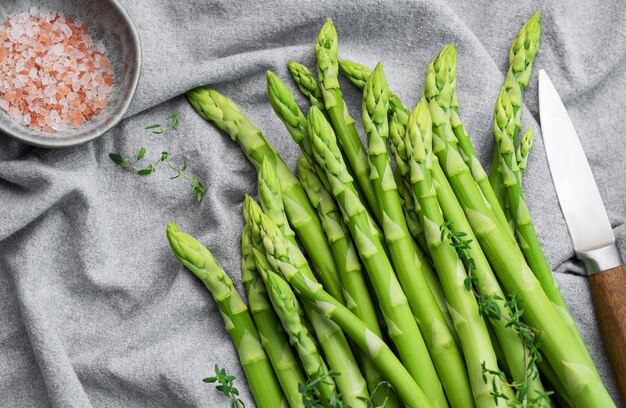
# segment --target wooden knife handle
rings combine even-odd
[[[590,275],[589,280],[596,315],[605,347],[619,385],[622,400],[626,402],[626,268],[623,264],[614,268]]]

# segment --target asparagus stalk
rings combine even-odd
[[[335,379],[338,388],[347,404],[353,407],[365,407],[368,394],[366,390],[366,383],[361,373],[350,348],[340,328],[333,322],[318,312],[310,309],[310,305],[305,303],[304,308],[308,315],[330,368],[342,374]],[[263,213],[253,200],[247,198],[247,204],[246,208],[250,222],[254,223],[260,233],[267,258],[273,268],[277,268],[279,264],[289,264],[298,269],[310,280],[316,282],[315,277],[299,247],[289,240],[269,216]]]
[[[265,157],[275,167],[279,180],[285,208],[290,223],[306,250],[329,292],[335,294],[341,293],[341,288],[329,245],[326,241],[321,224],[305,193],[295,177],[277,152],[266,140],[261,131],[252,124],[240,111],[234,102],[212,89],[204,87],[200,87],[187,92],[187,98],[201,117],[213,123],[232,137],[240,146],[248,158],[258,171]]]
[[[422,337],[407,301],[381,243],[374,234],[370,219],[364,206],[358,198],[352,181],[338,148],[333,130],[320,111],[313,106],[308,115],[309,129],[316,160],[325,170],[332,187],[332,193],[343,213],[362,261],[368,273],[389,330],[389,335],[397,348],[401,360],[409,372],[424,391],[433,405],[440,406],[441,384],[433,384],[433,378],[436,374]]]
[[[288,68],[294,80],[302,94],[310,100],[312,106],[316,106],[323,112],[325,112],[325,107],[321,90],[312,72],[305,66],[299,63],[290,60],[288,63]]]
[[[429,249],[440,278],[452,317],[461,342],[474,397],[477,407],[506,406],[505,400],[494,400],[491,395],[492,385],[512,399],[513,393],[500,377],[495,376],[488,382],[483,381],[483,365],[490,367],[498,367],[496,356],[484,321],[480,315],[477,302],[472,292],[466,288],[465,281],[467,274],[449,238],[440,230],[446,226],[437,198],[432,179],[432,124],[426,100],[422,99],[415,107],[409,119],[405,142],[410,160],[410,179],[413,186],[415,196],[420,203],[425,234]]]
[[[278,270],[299,294],[310,301],[313,306],[339,325],[342,329],[374,363],[383,375],[391,384],[408,408],[425,408],[433,406],[422,390],[415,382],[405,367],[382,339],[373,332],[356,316],[324,290],[320,285],[309,279],[298,269],[287,263],[277,263]]]
[[[210,251],[189,235],[180,231],[177,225],[169,223],[166,228],[166,233],[172,250],[177,258],[184,266],[201,280],[210,292],[217,304],[224,320],[226,328],[232,339],[236,349],[249,386],[257,405],[263,408],[288,407],[275,374],[261,345],[258,334],[247,307],[234,287],[232,281],[217,263]]]
[[[386,146],[386,140],[389,132],[387,115],[388,107],[388,88],[381,64],[378,64],[367,81],[364,90],[362,115],[364,128],[367,135],[371,173],[371,179],[381,213],[383,231],[389,250],[395,272],[417,322],[437,372],[432,374],[435,383],[424,387],[436,388],[440,380],[453,407],[466,407],[472,405],[472,393],[461,354],[425,277],[425,264],[418,257],[418,251],[406,225]],[[445,406],[445,398],[442,393],[440,404]],[[424,375],[432,375],[426,371]]]
[[[532,70],[532,65],[538,49],[540,37],[540,13],[536,12],[519,31],[509,51],[509,66],[503,87],[509,95],[513,106],[514,124],[514,140],[517,141],[517,135],[521,128],[521,108],[523,104],[523,92],[530,78]],[[504,185],[499,148],[499,144],[495,142],[494,151],[489,179],[495,193],[502,207],[505,209],[508,204],[506,189]],[[509,219],[513,216],[508,209],[508,213]]]
[[[332,21],[328,19],[320,31],[315,46],[315,53],[317,57],[317,69],[325,107],[340,144],[353,173],[364,196],[365,203],[377,217],[380,211],[374,191],[369,179],[370,171],[366,151],[356,129],[354,120],[349,113],[341,92],[338,81],[338,36]]]
[[[307,327],[302,320],[302,311],[294,293],[288,283],[275,273],[271,273],[271,267],[266,258],[260,251],[252,249],[257,267],[267,289],[273,307],[289,337],[290,342],[297,352],[303,365],[305,371],[309,377],[328,373],[328,368]],[[318,389],[321,398],[327,405],[336,395],[335,382],[330,380],[319,383]]]
[[[524,319],[533,327],[539,331],[539,340],[544,353],[562,384],[566,385],[570,397],[577,406],[614,406],[585,348],[581,346],[577,337],[568,329],[574,324],[568,314],[558,310],[546,295],[535,276],[519,253],[519,249],[507,237],[485,200],[483,195],[458,151],[451,146],[434,132],[433,148],[454,191],[465,212],[469,222],[499,279],[509,293],[515,292],[523,299],[525,307]]]
[[[298,361],[289,345],[287,336],[278,318],[273,309],[264,283],[257,269],[252,249],[250,225],[246,224],[243,229],[241,242],[242,256],[242,281],[246,291],[250,312],[257,328],[262,346],[269,359],[289,405],[292,408],[304,407],[298,385],[305,383],[305,378]]]
[[[368,79],[371,74],[371,70],[368,66],[355,62],[348,60],[343,59],[339,59],[338,63],[344,75],[349,79],[351,83],[355,85],[358,89],[363,90]]]

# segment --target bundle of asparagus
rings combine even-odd
[[[495,153],[490,175],[483,169],[460,116],[456,87],[456,47],[447,44],[428,64],[423,95],[411,112],[389,89],[381,63],[374,68],[338,58],[338,36],[330,19],[322,28],[315,45],[318,78],[303,65],[290,61],[288,67],[300,91],[312,102],[305,116],[288,87],[273,73],[267,72],[269,103],[302,151],[295,177],[277,152],[232,101],[211,88],[201,87],[186,93],[196,112],[232,137],[258,170],[258,203],[247,195],[243,201],[245,225],[241,237],[242,277],[249,306],[244,303],[208,249],[170,223],[166,233],[177,258],[206,285],[217,302],[237,350],[252,393],[259,407],[447,407],[506,407],[521,406],[614,407],[571,318],[540,247],[521,189],[521,179],[532,144],[532,130],[525,131],[518,143],[523,91],[529,80],[540,37],[538,12],[522,27],[510,50],[508,72],[494,110]],[[343,98],[338,79],[340,67],[349,80],[363,91],[362,117],[367,146],[363,144]]]

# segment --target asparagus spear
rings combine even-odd
[[[313,106],[308,114],[309,130],[316,160],[325,170],[332,187],[332,193],[343,213],[362,261],[367,271],[389,329],[389,335],[396,346],[401,360],[413,377],[424,391],[433,405],[440,406],[441,384],[433,384],[432,376],[436,376],[432,362],[423,342],[422,336],[415,321],[410,308],[383,247],[373,232],[372,224],[365,208],[357,196],[350,176],[338,148],[333,130],[320,111]]]
[[[499,279],[509,293],[515,292],[523,299],[525,307],[524,319],[533,327],[539,331],[539,338],[543,352],[555,371],[562,384],[566,385],[571,400],[578,406],[614,406],[587,352],[569,328],[574,324],[568,314],[558,310],[546,295],[536,278],[524,260],[519,254],[519,249],[508,238],[486,202],[483,195],[458,151],[433,132],[433,148],[454,191],[465,212],[469,222]]]
[[[291,172],[275,149],[267,142],[261,131],[257,128],[244,116],[233,102],[213,89],[202,87],[187,91],[187,98],[200,116],[211,122],[230,135],[233,140],[237,141],[248,158],[258,170],[265,157],[275,167],[283,196],[285,209],[291,225],[305,248],[328,290],[333,294],[341,294],[341,289],[336,268],[333,261],[332,253],[326,240],[320,222],[305,193],[295,177]]]
[[[514,146],[514,132],[516,128],[514,112],[509,95],[503,87],[496,103],[496,109],[494,123],[494,135],[499,148],[501,171],[506,192],[520,242],[520,247],[529,265],[552,302],[566,310],[567,307],[541,249],[521,188],[521,178]]]
[[[273,309],[264,283],[257,269],[252,249],[250,225],[246,224],[243,229],[241,242],[242,256],[242,281],[246,291],[250,312],[257,328],[262,345],[269,359],[289,405],[292,408],[304,407],[297,385],[305,383],[305,378],[297,359],[289,345],[287,336],[278,319]]]
[[[313,74],[308,68],[301,64],[290,60],[288,63],[288,68],[294,80],[302,94],[310,100],[312,106],[317,106],[322,112],[326,112],[321,89],[319,87],[318,83]]]
[[[341,374],[335,380],[345,402],[352,407],[365,407],[366,405],[363,399],[367,399],[366,383],[361,373],[346,339],[338,326],[316,311],[311,310],[309,303],[304,303],[304,309],[307,313],[324,353],[326,360],[331,368]],[[278,264],[285,263],[297,268],[310,280],[315,282],[316,280],[304,256],[297,245],[288,238],[267,214],[263,214],[258,206],[252,199],[246,197],[246,203],[247,219],[254,224],[260,233],[266,256],[272,267],[277,268]]]
[[[372,185],[369,180],[370,171],[366,151],[356,129],[354,120],[349,113],[341,92],[338,81],[338,36],[332,21],[328,19],[320,31],[315,46],[315,52],[317,59],[318,76],[325,106],[340,144],[353,173],[364,196],[365,203],[377,217],[380,211]]]
[[[383,231],[396,274],[420,329],[437,372],[432,374],[436,382],[428,387],[436,388],[440,380],[452,405],[458,407],[467,407],[472,405],[472,393],[461,354],[442,314],[425,277],[426,264],[419,260],[417,248],[409,233],[399,199],[386,145],[389,130],[387,117],[388,105],[388,88],[381,64],[378,64],[367,81],[364,90],[362,115],[364,128],[367,135],[371,173],[371,179],[381,213]],[[441,394],[441,404],[445,406],[445,397]]]
[[[287,282],[276,274],[270,272],[272,268],[263,254],[254,248],[252,248],[257,268],[266,286],[273,307],[289,337],[290,342],[297,352],[303,365],[305,371],[309,377],[328,373],[328,368],[319,351],[312,336],[309,332],[307,326],[302,320],[302,311],[294,293]],[[318,389],[322,400],[327,404],[336,394],[335,382],[329,379],[328,381],[320,382]]]
[[[521,128],[521,108],[523,104],[523,93],[532,72],[532,65],[539,46],[540,34],[540,14],[538,11],[529,19],[519,31],[509,51],[509,66],[503,87],[509,95],[512,102],[515,127],[514,132],[514,140],[516,141],[518,133]],[[507,196],[503,180],[499,148],[499,144],[495,142],[494,151],[489,179],[495,193],[502,207],[505,208],[508,204]]]
[[[170,223],[166,227],[166,233],[172,250],[180,262],[203,282],[218,305],[228,331],[232,339],[236,349],[249,386],[257,406],[271,408],[288,406],[279,384],[260,342],[258,334],[246,305],[234,287],[232,281],[217,263],[210,251],[189,235],[180,231],[177,225]]]
[[[371,74],[371,70],[368,66],[355,62],[348,60],[343,59],[339,59],[338,62],[339,66],[344,74],[358,89],[363,90],[368,79]]]
[[[477,302],[472,292],[467,289],[464,281],[465,269],[447,235],[440,230],[446,226],[436,195],[432,179],[432,124],[426,100],[422,99],[415,107],[409,119],[405,142],[409,158],[410,168],[410,179],[413,186],[415,196],[420,203],[426,240],[436,268],[438,272],[455,326],[461,342],[474,397],[477,407],[506,406],[505,400],[494,400],[491,395],[492,384],[511,399],[514,395],[507,385],[503,383],[501,378],[495,376],[487,382],[483,381],[483,364],[489,367],[498,367],[496,356],[484,321],[480,315]]]

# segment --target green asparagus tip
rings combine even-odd
[[[242,209],[244,220],[247,224],[252,222],[251,216],[252,218],[252,208],[253,204],[256,204],[253,198],[247,194],[244,194],[244,197]]]
[[[207,274],[205,267],[208,260],[214,259],[209,251],[193,237],[181,231],[177,225],[169,222],[166,226],[166,233],[170,246],[178,260],[193,273],[199,278],[204,280]]]
[[[368,66],[355,62],[347,60],[338,60],[339,65],[342,71],[347,78],[356,86],[362,90],[371,74],[371,70]]]
[[[271,269],[269,264],[265,256],[259,251],[253,247],[252,249],[257,268],[260,274],[263,281],[267,283],[268,274]]]
[[[503,87],[502,87],[496,101],[494,119],[494,134],[496,138],[496,142],[499,142],[504,134],[511,126],[514,121],[514,116],[512,112],[512,105],[507,90]]]
[[[266,73],[266,78],[268,82],[268,87],[270,83],[275,81],[275,80],[279,78],[272,72],[273,71],[267,70]]]
[[[419,162],[426,160],[426,152],[431,149],[432,143],[432,135],[431,130],[432,126],[428,103],[423,97],[413,110],[408,120],[405,141],[406,150],[409,155]]]
[[[378,63],[372,73],[366,84],[364,91],[363,98],[364,103],[363,108],[363,122],[366,133],[370,134],[371,131],[376,130],[380,137],[385,138],[388,136],[388,124],[386,123],[389,99],[388,96],[388,85],[384,73],[382,63]],[[369,127],[374,125],[374,129]]]
[[[328,52],[336,57],[338,50],[338,38],[336,30],[334,25],[331,19],[327,17],[327,19],[320,31],[317,38],[317,42],[315,45],[316,53],[318,52],[318,48],[322,48],[327,50]]]
[[[282,197],[280,190],[280,185],[277,177],[275,168],[272,166],[270,161],[266,158],[264,158],[258,174],[258,190],[260,202],[276,202],[276,197]],[[282,200],[277,204],[281,210],[283,209]]]

